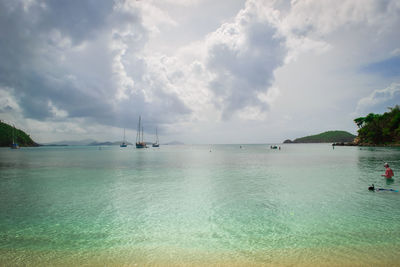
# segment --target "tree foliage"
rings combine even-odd
[[[3,147],[11,146],[13,139],[13,135],[14,137],[14,141],[18,143],[19,146],[37,146],[37,144],[32,140],[30,136],[23,131],[15,128],[12,126],[7,124],[0,121],[0,146]]]
[[[389,112],[385,112],[384,114],[378,114],[370,113],[365,117],[361,117],[354,119],[354,123],[355,122],[359,128],[358,132],[358,136],[360,143],[369,144],[389,144],[400,143],[400,108],[397,104],[394,108],[389,108]]]

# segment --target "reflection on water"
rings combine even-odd
[[[281,150],[271,150],[268,145],[247,145],[241,149],[239,145],[215,145],[209,153],[209,146],[165,146],[158,149],[137,150],[133,148],[103,147],[101,151],[94,147],[41,148],[13,150],[0,149],[0,230],[0,264],[7,265],[22,263],[39,265],[47,260],[59,264],[102,264],[100,260],[117,265],[138,263],[157,264],[168,263],[241,265],[251,263],[290,264],[297,263],[305,265],[330,262],[347,264],[354,260],[365,264],[377,263],[376,258],[386,258],[388,264],[395,260],[400,244],[399,230],[400,208],[400,194],[392,192],[368,192],[367,187],[373,183],[378,187],[399,189],[399,179],[386,179],[380,176],[384,172],[383,163],[388,161],[395,173],[400,169],[400,150],[393,148],[373,148],[337,147],[333,150],[329,144],[310,145],[284,145]]]

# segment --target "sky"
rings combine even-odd
[[[188,144],[253,143],[274,143],[331,130],[344,130],[356,134],[357,128],[353,120],[370,112],[382,113],[400,102],[400,0],[218,0],[75,0],[67,1],[45,0],[0,0],[0,119],[28,132],[36,142],[46,143],[64,140],[94,139],[98,141],[111,141],[122,140],[125,127],[128,141],[135,142],[138,117],[142,117],[146,141],[154,141],[156,128],[161,142],[179,141]]]

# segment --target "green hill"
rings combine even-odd
[[[13,134],[13,130],[14,132],[15,140],[18,144],[20,146],[38,146],[38,144],[33,141],[28,134],[27,134],[23,131],[15,128],[15,129],[11,126],[5,123],[0,121],[0,146],[3,147],[8,147],[12,144]]]
[[[351,134],[351,133],[344,131],[329,131],[314,135],[313,135],[295,139],[294,141],[287,140],[283,143],[327,143],[346,142],[353,142],[353,141],[356,136]]]

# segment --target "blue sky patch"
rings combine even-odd
[[[400,74],[400,56],[395,56],[397,57],[394,57],[377,62],[370,64],[366,66],[361,69],[363,72],[369,73],[373,73],[381,75],[385,77],[390,77],[399,76]]]

